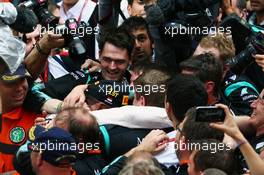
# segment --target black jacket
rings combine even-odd
[[[53,98],[55,99],[64,100],[65,97],[70,93],[73,88],[79,85],[86,84],[90,84],[104,79],[103,78],[101,72],[98,72],[88,73],[81,70],[77,70],[79,71],[70,72],[70,73],[59,78],[54,80],[49,81],[46,83],[41,83],[35,84],[29,92],[26,98],[24,103],[25,107],[26,107],[34,111],[34,112],[41,113],[41,108],[44,103],[48,100]],[[122,81],[129,82],[131,76],[130,74],[127,70]]]

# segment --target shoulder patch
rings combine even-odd
[[[9,138],[11,141],[12,142],[16,144],[21,143],[25,138],[26,134],[24,128],[20,127],[15,127],[11,129],[9,133]]]
[[[30,141],[34,141],[35,140],[35,136],[34,131],[35,133],[36,126],[32,126],[34,127],[31,127],[28,134],[29,138]]]

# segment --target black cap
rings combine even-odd
[[[11,73],[7,68],[6,70],[0,77],[2,81],[7,82],[13,82],[18,80],[19,79],[26,77],[31,77],[29,73],[26,69],[24,64],[21,64],[14,73]]]
[[[76,143],[74,139],[70,133],[60,128],[56,127],[55,127],[48,129],[42,127],[38,125],[32,127],[29,132],[29,138],[32,142],[32,143],[28,145],[28,148],[33,151],[41,152],[42,156],[42,159],[51,164],[58,167],[63,166],[68,166],[76,161],[77,150],[76,147]]]
[[[126,83],[123,82],[121,83],[117,81],[111,80],[100,80],[102,81],[98,81],[93,84],[88,85],[88,87],[85,92],[86,98],[86,100],[90,96],[103,103],[111,107],[120,107],[126,105],[128,105],[129,96],[129,92],[130,86]]]

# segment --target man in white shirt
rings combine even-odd
[[[94,11],[96,6],[96,3],[91,0],[63,0],[60,10],[60,22],[64,23],[67,19],[71,18],[75,18],[78,22],[83,21],[88,22]]]

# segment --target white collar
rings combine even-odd
[[[65,21],[70,18],[75,18],[77,21],[80,16],[83,8],[83,13],[80,20],[83,21],[88,22],[94,10],[95,9],[97,4],[94,2],[90,0],[87,0],[87,2],[88,2],[86,6],[85,3],[86,0],[79,0],[73,7],[68,10],[66,14],[65,13],[63,7],[64,6],[61,6],[60,11],[60,17],[61,17],[63,21]],[[85,7],[83,6],[85,5]]]
[[[85,2],[85,0],[79,0],[76,4],[65,13],[65,12],[63,8],[63,3],[60,9],[60,13],[62,18],[64,19],[62,20],[67,20],[69,18],[75,18],[77,21],[80,15],[81,11],[81,9],[82,9]]]

